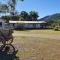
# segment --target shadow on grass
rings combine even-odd
[[[35,30],[51,30],[53,29],[43,28],[28,28],[24,29],[14,29],[17,31],[24,31]]]
[[[3,46],[3,44],[0,48],[0,60],[20,60],[19,57],[16,56],[16,55],[18,51],[17,49],[16,51],[13,45],[9,45]]]

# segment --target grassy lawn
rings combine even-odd
[[[22,31],[18,31],[18,32],[23,33],[32,33],[36,34],[34,33],[38,34],[42,33],[43,34],[53,34],[54,35],[55,34],[60,35],[60,31],[48,30],[26,30]]]
[[[26,30],[24,31],[14,31],[14,35],[13,33],[14,37],[14,41],[13,44],[15,44],[17,49],[18,49],[18,51],[17,56],[18,56],[20,60],[60,60],[60,31],[46,30]]]

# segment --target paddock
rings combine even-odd
[[[60,31],[48,30],[26,30],[22,31],[23,30],[19,31],[14,31],[13,35],[14,37],[14,42],[13,43],[16,48],[17,50],[18,48],[18,51],[17,56],[18,56],[20,60],[60,60]]]

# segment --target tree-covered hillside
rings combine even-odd
[[[50,26],[50,28],[54,28],[56,30],[60,29],[60,13],[55,13],[57,14],[50,15],[40,19],[42,21],[46,21],[47,22],[47,26]]]
[[[40,19],[40,20],[47,21],[51,20],[49,21],[54,20],[60,20],[60,13],[57,13],[52,15],[46,16],[45,17]]]

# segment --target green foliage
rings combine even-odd
[[[55,14],[51,15],[45,17],[41,19],[39,19],[47,22],[47,26],[51,26],[49,27],[52,28],[55,30],[60,30],[60,13]]]
[[[0,13],[4,13],[9,12],[9,9],[7,5],[5,4],[0,4]]]
[[[2,5],[0,2],[0,13],[8,13],[6,12],[10,13],[14,13],[15,12],[16,4],[18,0],[7,0],[7,3],[4,4],[2,0]],[[19,1],[23,1],[25,0],[21,0]],[[6,0],[4,0],[4,1],[5,1]]]
[[[49,22],[50,21],[60,20],[60,13],[57,13],[52,15],[46,16],[45,17],[40,19],[41,20]]]
[[[47,22],[49,26],[50,25],[56,24],[54,25],[60,24],[60,13],[55,14],[51,15],[45,17],[39,20],[43,20]]]
[[[25,21],[33,21],[31,20],[36,21],[38,17],[38,13],[34,11],[32,11],[28,13],[26,11],[22,11],[20,15],[20,20]]]
[[[31,20],[37,20],[38,16],[39,17],[37,12],[33,11],[32,11],[29,13],[31,18],[33,19]]]
[[[9,0],[8,3],[8,4],[10,8],[10,12],[15,12],[16,4],[18,0]],[[21,0],[19,1],[23,1],[25,0]]]
[[[2,20],[3,18],[8,24],[9,20],[19,20],[19,16],[2,16]]]
[[[10,18],[10,16],[2,16],[2,20],[3,19],[7,22],[9,22]]]
[[[20,20],[24,20],[22,21],[26,20],[24,21],[28,20],[28,16],[29,16],[27,12],[26,11],[22,11],[20,14]]]

